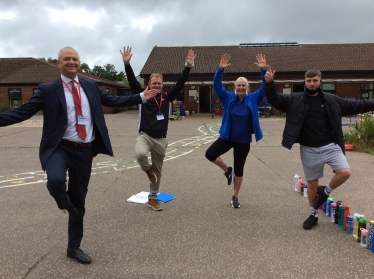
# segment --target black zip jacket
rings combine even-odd
[[[300,131],[303,124],[309,108],[308,102],[306,97],[308,93],[304,92],[301,92],[289,94],[281,94],[277,92],[276,83],[273,81],[265,84],[265,94],[267,99],[271,104],[275,108],[280,111],[286,113],[286,122],[283,134],[282,145],[283,146],[291,150],[293,144],[299,142]],[[320,90],[319,92],[322,96],[329,123],[332,129],[331,132],[331,136],[335,143],[339,145],[345,154],[345,147],[341,121],[342,116],[346,116],[369,112],[374,110],[374,99],[368,100],[356,100],[344,99],[332,94]]]
[[[149,135],[149,136],[158,138],[162,136],[166,136],[168,128],[169,103],[175,99],[182,90],[190,72],[191,67],[185,67],[176,84],[171,88],[169,92],[164,92],[155,96],[157,103],[154,98],[150,99],[145,103],[139,105],[139,113],[138,130],[143,132]],[[128,65],[125,65],[125,70],[127,78],[133,94],[142,93],[144,90],[136,79],[132,68],[129,63]],[[163,120],[157,120],[157,115],[161,113],[163,116]],[[158,106],[161,104],[160,111]],[[160,102],[162,97],[162,103]]]

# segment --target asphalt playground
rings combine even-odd
[[[137,110],[105,116],[114,152],[114,157],[99,155],[94,159],[86,204],[85,231],[81,249],[92,257],[92,265],[83,265],[66,256],[68,215],[59,210],[46,188],[46,175],[41,169],[38,156],[43,120],[42,116],[35,116],[25,122],[0,129],[0,278],[8,279],[19,278],[35,279],[48,278],[241,278],[374,278],[374,253],[363,247],[350,235],[331,222],[323,212],[319,212],[319,225],[309,231],[303,230],[302,224],[309,214],[307,199],[292,190],[292,177],[296,173],[303,177],[298,144],[289,150],[281,146],[281,138],[286,118],[268,117],[260,120],[264,135],[262,141],[252,143],[245,167],[243,184],[239,196],[241,208],[235,209],[230,205],[232,186],[227,186],[227,181],[219,168],[205,159],[205,151],[216,138],[222,117],[200,114],[195,114],[169,123],[167,156],[165,160],[160,190],[178,196],[175,200],[165,203],[163,211],[157,212],[144,205],[126,202],[129,197],[139,192],[149,190],[149,184],[146,174],[140,170],[134,156],[134,146],[137,133]],[[373,173],[374,156],[349,150],[346,155],[352,171],[351,177],[343,186],[332,192],[331,196],[349,206],[352,213],[364,214],[368,220],[374,220],[374,194]],[[326,185],[334,173],[326,165],[325,176],[319,184]],[[228,164],[232,164],[232,151],[222,157]]]

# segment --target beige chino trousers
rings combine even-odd
[[[151,158],[151,162],[153,171],[157,177],[157,183],[150,183],[150,190],[149,199],[156,199],[158,194],[161,180],[161,176],[163,163],[166,153],[168,142],[166,138],[161,138],[159,139],[153,138],[142,132],[140,132],[136,140],[135,149],[135,154],[138,162],[140,166],[143,171],[147,171],[150,166],[148,156],[150,152]]]

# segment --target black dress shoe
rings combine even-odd
[[[90,264],[91,262],[91,258],[86,254],[79,248],[72,250],[68,248],[67,251],[67,255],[68,257],[76,259],[79,262],[83,264]]]
[[[78,209],[69,201],[69,202],[65,209],[68,211],[70,217],[72,218],[73,222],[77,223],[81,223],[82,222],[82,218],[80,213]]]

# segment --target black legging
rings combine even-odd
[[[247,156],[250,150],[250,143],[246,144],[237,143],[218,138],[206,151],[205,155],[208,160],[212,162],[216,160],[220,156],[228,151],[233,147],[234,165],[234,172],[236,177],[242,177],[245,163]]]

